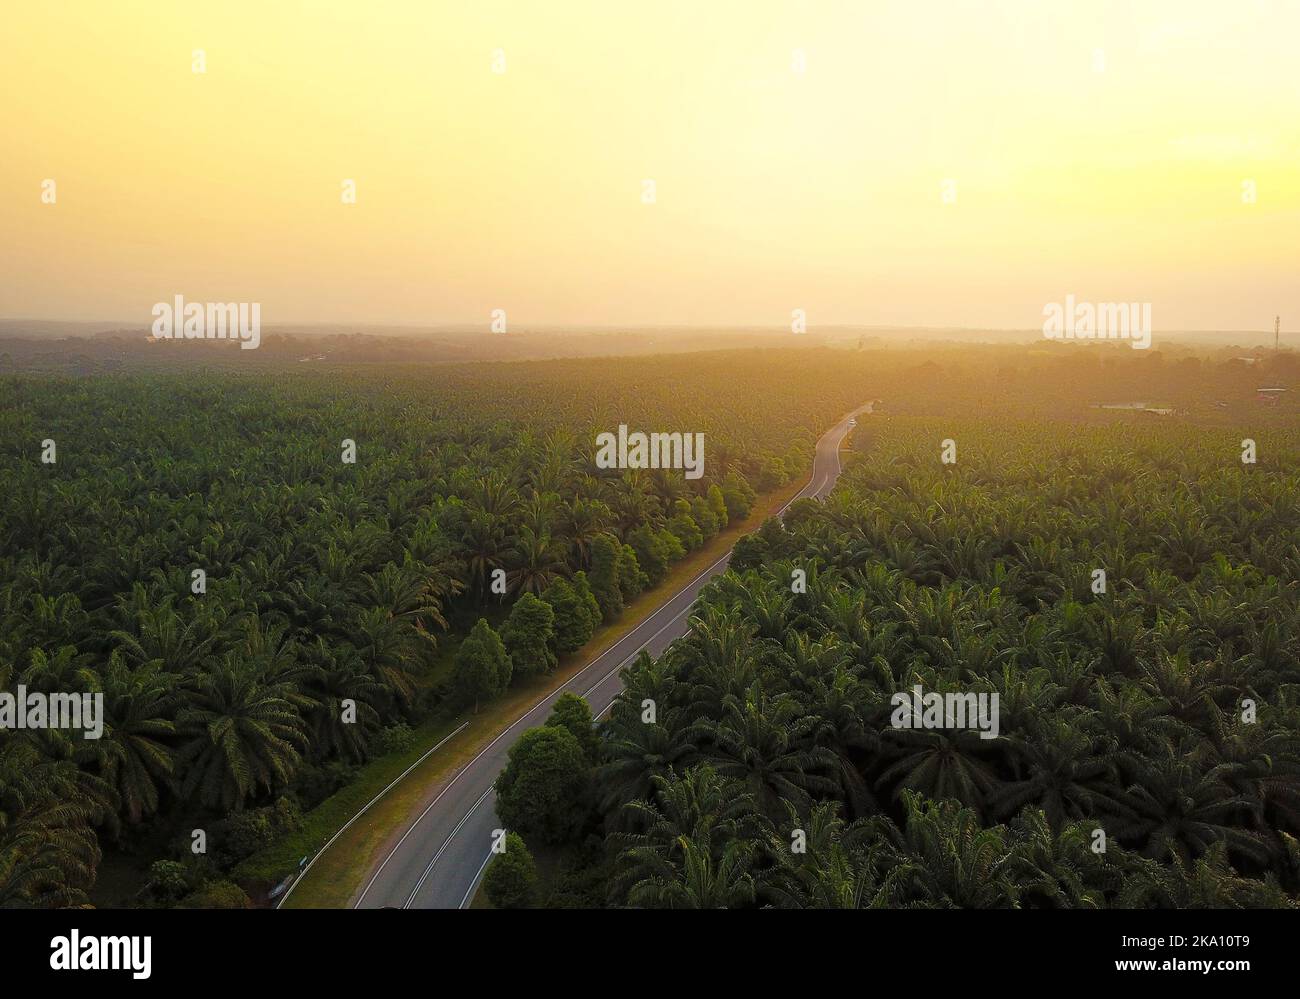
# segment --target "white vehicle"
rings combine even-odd
[[[857,423],[856,418],[851,418],[848,424],[849,427],[854,427]]]

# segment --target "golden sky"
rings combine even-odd
[[[482,323],[504,308],[512,328],[570,324],[788,325],[792,308],[806,309],[809,326],[849,323],[1037,328],[1047,301],[1150,301],[1155,329],[1271,329],[1273,314],[1300,328],[1300,2],[1170,0],[893,3],[820,0],[512,0],[221,1],[53,0],[7,6],[0,42],[0,317],[150,320],[151,305],[180,294],[193,301],[260,301],[263,322]],[[341,203],[345,178],[356,181],[356,204]],[[42,203],[44,180],[55,180],[57,202]],[[193,49],[205,52],[206,73],[192,72]],[[655,203],[643,203],[644,180],[655,181]]]

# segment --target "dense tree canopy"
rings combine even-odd
[[[165,854],[188,859],[188,832],[198,826],[226,838],[226,816],[269,809],[283,795],[308,808],[345,783],[353,767],[398,744],[410,723],[499,692],[507,680],[497,648],[499,629],[516,683],[550,670],[651,582],[660,580],[685,551],[668,532],[671,506],[739,476],[771,489],[806,469],[812,440],[859,393],[852,376],[826,360],[810,361],[809,377],[832,381],[813,407],[799,409],[799,387],[779,388],[765,400],[754,390],[780,367],[777,359],[743,352],[728,371],[678,357],[646,358],[616,376],[599,360],[488,365],[348,368],[344,373],[296,368],[173,370],[81,376],[0,375],[0,690],[104,694],[104,738],[92,742],[75,733],[0,730],[0,766],[31,783],[0,785],[0,894],[7,904],[68,904],[87,898],[105,845],[147,862]],[[706,434],[705,476],[688,482],[681,471],[596,468],[594,435],[628,422],[639,427]],[[40,460],[47,438],[58,445],[53,464]],[[266,837],[239,837],[247,850]]]
[[[646,835],[647,817],[627,804],[663,809],[667,786],[701,765],[752,808],[758,826],[728,858],[693,846],[690,898],[748,905],[774,901],[770,836],[821,814],[827,853],[865,893],[889,871],[862,866],[856,830],[842,843],[833,823],[875,822],[871,843],[909,829],[908,795],[953,828],[970,816],[1007,843],[1025,841],[1039,811],[1057,839],[1076,821],[1101,821],[1117,858],[1136,858],[1126,883],[1152,903],[1295,889],[1295,392],[1267,411],[1252,396],[1257,383],[1294,384],[1295,362],[1286,355],[1248,367],[1230,357],[1047,348],[733,351],[658,357],[461,365],[187,367],[151,360],[145,371],[0,376],[0,690],[104,695],[104,734],[96,741],[68,731],[0,730],[0,906],[82,904],[106,852],[146,869],[160,857],[184,859],[189,892],[237,902],[220,871],[191,869],[188,835],[199,826],[211,834],[210,863],[226,868],[349,781],[356,765],[410,742],[411,725],[461,706],[456,653],[481,617],[522,683],[584,646],[596,627],[771,490],[806,475],[814,440],[840,414],[874,396],[886,400],[880,431],[859,428],[861,460],[828,505],[801,503],[739,545],[733,573],[706,594],[695,633],[660,661],[631,670],[629,700],[608,723],[593,801],[610,835]],[[999,740],[883,727],[890,692],[915,682],[1000,692],[1005,716]],[[618,426],[705,433],[705,474],[595,467],[595,434]],[[1173,419],[1093,410],[1091,403],[1136,397],[1178,408]],[[638,898],[685,904],[659,867]],[[1258,440],[1259,464],[1246,467],[1235,457],[1244,437]],[[937,465],[939,439],[958,440],[958,464]],[[807,594],[789,591],[792,569],[808,572]],[[657,722],[640,722],[643,698],[658,700]],[[1093,569],[1106,569],[1108,593],[1091,593]],[[1239,720],[1244,697],[1257,701],[1257,722]],[[805,870],[781,881],[788,902]],[[57,461],[42,462],[44,440],[57,443]]]
[[[1300,892],[1300,589],[1300,440],[1295,425],[1221,428],[1166,422],[1084,424],[902,417],[870,419],[860,434],[861,455],[827,504],[801,503],[739,544],[729,572],[705,588],[689,633],[657,661],[640,658],[603,729],[604,758],[594,781],[607,832],[611,904],[655,906],[926,907],[1289,906]],[[968,726],[898,727],[892,697],[918,685],[928,691],[997,694],[1001,730],[990,740]],[[1240,440],[1257,436],[1261,460],[1243,464]],[[939,460],[944,439],[959,443],[956,465]]]

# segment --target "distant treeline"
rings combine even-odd
[[[832,357],[811,358],[800,380],[771,353],[704,365],[678,357],[646,359],[627,369],[605,362],[375,370],[345,376],[288,369],[270,374],[199,372],[91,377],[6,377],[0,428],[0,690],[103,694],[103,738],[56,730],[0,730],[0,905],[58,905],[84,902],[107,842],[138,859],[159,858],[141,902],[232,905],[241,899],[220,873],[298,823],[300,813],[346,783],[358,763],[409,744],[411,725],[439,710],[480,705],[518,678],[553,669],[671,565],[750,512],[756,496],[805,473],[817,434],[858,400],[857,374]],[[673,470],[599,470],[592,459],[597,435],[621,421],[653,430],[705,433],[704,476],[694,481]],[[448,626],[462,642],[452,658],[438,647]],[[207,850],[196,858],[190,849],[192,829],[204,829]]]
[[[573,704],[519,741],[498,787],[499,816],[520,836],[488,872],[487,890],[496,905],[703,907],[1290,907],[1300,890],[1300,428],[1270,412],[1230,423],[1129,414],[1123,419],[1025,419],[1022,396],[1003,393],[965,416],[868,416],[856,432],[859,456],[825,506],[802,500],[738,544],[728,573],[705,589],[687,635],[656,661],[644,657],[625,673],[626,689],[589,742],[590,714]],[[894,695],[915,689],[998,699],[999,737],[986,740],[973,724],[898,727]],[[539,881],[527,849],[564,847],[560,870]],[[886,398],[897,409],[951,411],[955,399],[946,392],[931,402]],[[1068,406],[1081,388],[1063,379],[1036,387]],[[1210,393],[1231,398],[1235,373],[1225,368]],[[1257,463],[1242,463],[1242,439],[1256,442]],[[956,443],[956,464],[940,461],[945,439]],[[1200,382],[1205,368],[1177,372]]]

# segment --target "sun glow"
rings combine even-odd
[[[801,307],[811,325],[844,323],[1037,327],[1043,305],[1072,291],[1088,301],[1150,301],[1156,328],[1251,328],[1300,311],[1294,271],[1300,207],[1300,96],[1291,47],[1300,33],[1300,7],[1289,3],[1109,2],[1073,6],[1013,3],[666,2],[658,5],[410,2],[181,4],[73,2],[12,7],[0,43],[0,87],[6,95],[0,175],[0,316],[149,320],[151,304],[180,294],[193,301],[260,301],[268,326],[287,321],[487,322],[493,308],[507,309],[513,324],[696,324],[781,326]],[[42,181],[56,181],[57,202],[42,202]],[[654,180],[654,203],[643,201],[643,181]]]

